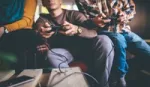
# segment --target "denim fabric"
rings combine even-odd
[[[127,49],[129,52],[135,54],[136,56],[143,57],[149,57],[150,59],[150,46],[140,37],[136,34],[132,32],[129,32],[123,31],[122,35],[124,36],[127,42],[127,47],[128,45]]]
[[[108,36],[109,36],[110,40],[111,39],[114,44],[115,54],[114,63],[112,71],[113,73],[119,75],[119,77],[122,77],[127,73],[128,69],[128,65],[126,61],[126,52],[127,44],[125,39],[124,36],[118,33],[110,32],[106,31],[102,31],[98,33],[100,34],[104,34]]]
[[[128,45],[127,49],[130,53],[134,54],[136,58],[135,59],[137,60],[134,60],[134,63],[136,63],[131,65],[138,65],[136,67],[140,68],[138,69],[143,69],[150,70],[150,68],[148,67],[150,64],[149,65],[150,59],[150,46],[140,37],[136,34],[132,32],[129,32],[123,31],[122,35],[124,36],[127,42],[127,47]]]
[[[144,67],[148,66],[148,62],[150,61],[150,46],[141,38],[136,34],[132,32],[127,32],[123,30],[123,32],[121,34],[117,33],[110,32],[106,31],[102,31],[98,33],[100,34],[104,34],[110,37],[115,46],[114,45],[115,51],[115,56],[114,60],[113,71],[119,72],[117,73],[121,76],[120,77],[124,76],[127,72],[128,68],[128,65],[126,61],[126,50],[133,54],[137,57],[137,63]],[[142,60],[140,59],[143,58]]]

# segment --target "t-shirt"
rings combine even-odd
[[[65,21],[66,21],[75,25],[80,26],[81,30],[82,28],[82,33],[78,36],[82,37],[91,38],[96,36],[97,35],[96,31],[87,27],[87,22],[86,24],[87,19],[83,14],[77,11],[69,10],[67,10],[63,9],[63,13],[58,16],[54,18],[49,14],[42,14],[40,15],[41,19],[40,18],[37,20],[37,23],[41,21],[42,18],[43,19],[48,20],[51,25],[54,25],[59,26]]]

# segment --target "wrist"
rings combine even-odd
[[[77,31],[76,35],[78,35],[82,33],[82,30],[80,26],[77,26]]]
[[[4,31],[5,33],[9,33],[8,29],[4,26]]]

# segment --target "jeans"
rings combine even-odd
[[[50,63],[51,61],[52,66],[56,68],[61,67],[61,68],[68,67],[70,66],[68,64],[74,60],[83,61],[88,66],[88,70],[92,71],[92,75],[94,75],[99,82],[100,82],[99,87],[109,87],[109,85],[108,81],[110,73],[113,60],[114,56],[114,50],[112,46],[113,46],[111,41],[107,36],[103,35],[100,35],[94,38],[88,39],[77,37],[59,36],[54,37],[55,40],[50,41],[50,45],[51,49],[48,53],[48,58]],[[53,40],[53,37],[52,38]]]
[[[150,68],[147,66],[149,66],[150,58],[150,46],[140,37],[136,34],[132,32],[129,32],[123,31],[122,35],[124,36],[127,42],[127,51],[128,51],[136,56],[135,57],[136,60],[134,60],[135,64],[139,65],[137,66],[135,66],[141,68],[142,69],[146,69],[150,70]]]
[[[124,30],[123,31],[123,32],[119,34],[120,33],[116,33],[104,31],[99,32],[99,34],[104,34],[109,36],[113,42],[115,46],[115,55],[113,69],[112,71],[116,73],[116,71],[118,75],[119,73],[119,77],[121,77],[125,75],[127,73],[128,69],[128,65],[126,61],[126,50],[133,54],[137,57],[137,61],[136,62],[142,66],[144,66],[141,68],[148,66],[150,59],[150,46],[141,38],[136,34],[132,32],[128,32]],[[141,59],[142,58],[144,59]]]

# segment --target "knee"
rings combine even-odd
[[[108,36],[104,35],[99,35],[95,38],[98,39],[96,41],[97,45],[98,43],[103,46],[105,47],[109,47],[107,48],[111,47],[112,49],[113,44],[111,40]]]
[[[57,48],[53,48],[55,49],[50,49],[52,50],[48,51],[48,58],[53,59],[57,59],[61,58],[61,60],[66,60],[66,58],[68,62],[69,62],[73,61],[73,57],[69,51],[65,49]]]
[[[94,46],[95,49],[93,49],[97,51],[96,52],[104,54],[108,54],[107,55],[111,52],[113,55],[114,49],[113,50],[114,46],[111,40],[108,36],[104,35],[98,35],[96,38],[96,43],[94,43],[95,48]]]
[[[112,40],[114,44],[120,47],[126,48],[127,46],[127,44],[124,36],[120,34],[116,34],[118,35],[114,36],[113,40]]]
[[[124,36],[118,33],[118,35],[117,33],[114,37],[119,41],[125,40]]]

